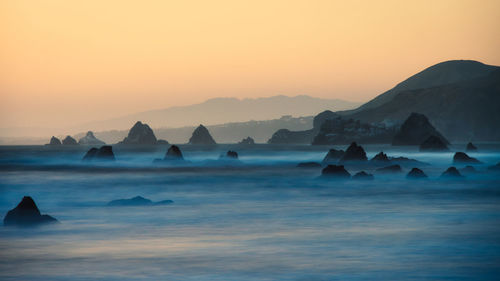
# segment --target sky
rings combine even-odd
[[[313,1],[257,1],[162,1],[144,0],[140,1],[110,0],[102,1],[32,0],[0,1],[0,128],[21,126],[61,127],[169,106],[194,104],[215,97],[253,98],[280,95],[291,96],[305,94],[316,97],[344,99],[354,101],[367,101],[413,74],[441,61],[456,59],[471,59],[500,66],[500,0],[449,1]]]

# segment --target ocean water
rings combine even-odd
[[[419,153],[415,148],[374,145],[365,146],[369,159],[382,150],[390,156],[403,156],[430,163],[422,168],[430,179],[419,181],[404,179],[410,167],[405,167],[403,173],[391,175],[376,175],[373,181],[335,181],[318,179],[322,169],[305,169],[295,167],[301,161],[321,161],[331,146],[282,146],[260,145],[248,148],[231,145],[221,145],[211,148],[180,146],[188,163],[179,165],[159,166],[152,163],[153,159],[163,157],[168,147],[142,148],[114,148],[117,161],[113,163],[85,164],[80,161],[88,147],[53,148],[44,146],[0,146],[0,217],[16,206],[24,195],[32,196],[42,213],[54,216],[62,223],[32,228],[0,227],[0,280],[498,280],[500,276],[500,173],[489,171],[486,167],[500,162],[500,145],[492,143],[479,144],[480,152],[468,154],[484,162],[476,167],[477,173],[467,174],[464,180],[452,181],[439,179],[439,175],[451,165],[453,153]],[[138,195],[156,201],[169,199],[175,202],[169,205],[131,207],[107,207],[109,201]],[[240,156],[241,163],[220,162],[217,157],[229,149],[236,150]],[[365,167],[348,166],[350,174],[362,169],[373,172]],[[465,144],[456,144],[451,150],[462,150]]]

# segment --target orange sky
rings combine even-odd
[[[152,109],[196,103],[212,97],[253,97],[306,94],[313,96],[365,101],[390,88],[403,79],[437,62],[452,59],[473,59],[500,66],[500,1],[459,1],[311,1],[147,1],[102,0],[70,1],[2,0],[0,6],[0,127],[23,126],[68,126],[78,123]]]

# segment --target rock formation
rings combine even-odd
[[[361,171],[357,173],[351,178],[354,180],[373,180],[374,178],[375,177],[371,174],[367,173],[363,171]]]
[[[159,145],[169,145],[169,142],[165,140],[162,139],[158,139],[156,144]]]
[[[191,138],[189,140],[189,144],[198,145],[215,145],[216,143],[215,141],[210,134],[208,130],[204,126],[200,124],[194,131],[192,134]]]
[[[127,137],[123,138],[125,139],[118,144],[129,145],[153,145],[157,144],[157,139],[153,131],[147,124],[137,121],[133,127],[130,130]]]
[[[236,151],[228,150],[224,156],[223,154],[221,158],[230,159],[238,159],[238,153]]]
[[[154,202],[141,196],[137,196],[129,199],[119,199],[110,201],[107,205],[108,206],[145,206],[160,205],[164,205],[173,203],[173,201],[171,200],[165,200],[157,202]]]
[[[322,177],[340,179],[348,179],[351,177],[350,173],[346,170],[345,170],[344,166],[340,165],[329,165],[323,169],[322,172]]]
[[[466,153],[462,152],[456,152],[453,158],[453,163],[456,164],[464,163],[471,164],[480,164],[481,162],[475,158],[468,156]]]
[[[169,149],[167,151],[163,160],[184,160],[182,153],[180,149],[177,145],[171,145]]]
[[[412,113],[401,126],[400,129],[393,138],[392,145],[419,145],[429,138],[430,136],[434,136],[440,139],[443,144],[449,144],[449,142],[434,128],[425,115],[417,113]]]
[[[442,173],[441,178],[451,178],[449,179],[456,178],[463,178],[463,177],[458,170],[454,167],[449,167],[446,171]]]
[[[411,179],[423,179],[428,178],[426,174],[420,169],[416,168],[412,168],[412,169],[406,176],[406,178]]]
[[[92,131],[88,131],[85,137],[83,137],[77,142],[81,145],[103,145],[106,143],[100,140],[95,137]]]
[[[302,162],[298,164],[297,167],[302,168],[317,168],[321,167],[321,164],[316,162]]]
[[[76,145],[78,144],[76,140],[70,136],[68,135],[62,142],[63,145]]]
[[[47,223],[53,223],[58,221],[56,219],[48,215],[42,215],[39,210],[32,198],[28,196],[24,196],[21,202],[13,209],[8,212],[5,217],[3,222],[5,226],[34,226]]]
[[[437,152],[442,151],[447,151],[449,150],[446,143],[440,138],[436,136],[432,135],[420,144],[419,149],[421,151]]]
[[[342,150],[330,149],[326,156],[324,157],[323,162],[324,163],[334,163],[338,162],[344,155],[346,153]]]
[[[402,172],[402,169],[400,165],[396,164],[394,165],[392,165],[377,169],[376,171],[379,173],[397,173]]]
[[[466,145],[466,151],[469,152],[473,152],[477,151],[477,147],[470,142]]]
[[[254,139],[248,136],[248,137],[241,140],[238,144],[243,145],[254,145],[255,143]]]
[[[459,170],[461,171],[459,172],[466,174],[472,174],[477,173],[477,170],[472,166],[468,165],[463,168]]]
[[[112,146],[103,146],[98,149],[96,148],[91,148],[84,156],[82,160],[85,161],[113,161],[116,159],[112,150]]]
[[[387,163],[391,162],[391,161],[385,153],[381,151],[370,160],[370,162],[381,163]]]
[[[53,136],[52,137],[50,140],[49,144],[46,145],[61,145],[61,141],[57,138]]]
[[[340,160],[340,162],[355,161],[366,161],[367,159],[366,153],[362,147],[357,145],[356,142],[352,142]]]

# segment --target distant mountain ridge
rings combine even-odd
[[[153,110],[101,121],[95,121],[80,125],[73,129],[78,131],[89,130],[100,131],[114,129],[120,130],[128,128],[139,119],[147,123],[154,128],[167,127],[172,128],[197,125],[198,124],[212,125],[236,122],[244,122],[252,120],[269,120],[279,118],[284,115],[301,116],[310,116],[322,111],[329,109],[338,110],[345,110],[354,108],[360,105],[361,103],[335,99],[328,99],[316,98],[305,95],[291,97],[279,95],[270,97],[250,99],[224,98],[218,98],[210,99],[202,103],[186,106],[182,106],[170,107],[165,109]]]

